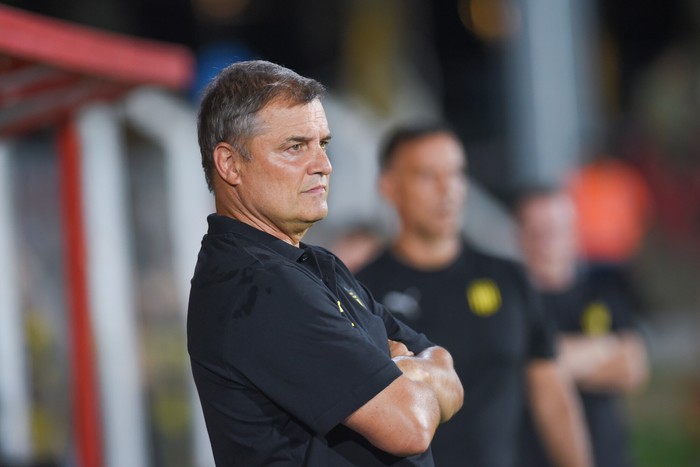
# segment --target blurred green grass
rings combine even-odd
[[[700,368],[693,370],[684,369],[680,366],[665,364],[657,364],[652,367],[652,376],[647,387],[639,393],[629,396],[626,400],[630,417],[632,451],[639,467],[700,467],[700,379],[697,373]]]

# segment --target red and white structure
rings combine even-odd
[[[3,458],[26,462],[31,454],[29,393],[17,272],[16,233],[13,229],[10,164],[13,142],[36,129],[52,125],[57,130],[56,153],[59,163],[66,290],[66,317],[69,327],[73,435],[76,466],[146,467],[149,463],[146,427],[133,282],[134,268],[129,251],[129,223],[126,206],[128,185],[124,172],[125,145],[120,127],[129,122],[161,148],[166,156],[166,173],[175,271],[184,321],[190,278],[212,200],[203,181],[196,140],[194,109],[175,96],[189,85],[194,72],[194,58],[186,48],[99,31],[0,5],[0,446]],[[214,465],[194,389],[192,397],[195,466]]]

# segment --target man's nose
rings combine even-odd
[[[332,170],[332,166],[330,162],[329,158],[326,152],[323,148],[319,147],[314,153],[312,162],[310,166],[310,173],[319,173],[325,175],[329,175]]]

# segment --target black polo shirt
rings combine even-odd
[[[188,346],[194,376],[217,466],[316,466],[331,467],[354,466],[433,466],[430,450],[419,456],[400,459],[378,450],[357,434],[340,423],[400,376],[401,372],[390,358],[388,339],[403,341],[415,354],[433,345],[424,335],[415,332],[394,318],[363,289],[343,264],[332,254],[324,249],[303,244],[298,248],[231,218],[212,215],[208,217],[209,229],[203,240],[192,282],[187,322]]]
[[[449,467],[518,467],[517,454],[518,439],[525,396],[524,370],[527,363],[537,358],[550,359],[554,354],[552,336],[544,321],[535,295],[522,268],[515,263],[476,251],[465,244],[459,257],[451,264],[441,269],[428,271],[415,269],[404,263],[388,250],[356,274],[358,278],[393,313],[413,328],[430,336],[433,341],[449,350],[464,388],[464,406],[450,421],[439,427],[432,444],[435,465]]]

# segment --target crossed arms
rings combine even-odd
[[[463,400],[463,388],[453,366],[452,356],[443,348],[438,346],[431,347],[416,355],[409,351],[403,343],[388,341],[392,358],[403,374],[347,418],[344,424],[360,434],[378,448],[397,456],[407,456],[421,453],[427,450],[439,424],[448,420],[461,408]]]

